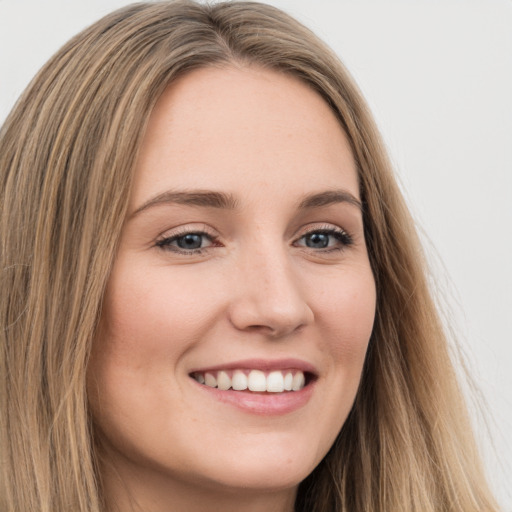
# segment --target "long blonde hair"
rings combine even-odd
[[[18,102],[0,131],[0,308],[1,436],[2,464],[0,512],[100,512],[104,508],[85,387],[87,362],[102,306],[102,299],[126,212],[133,166],[152,107],[168,84],[189,70],[220,64],[252,64],[296,76],[317,91],[333,109],[348,136],[358,166],[367,245],[378,291],[376,319],[358,394],[350,414],[330,452],[300,487],[295,510],[306,512],[389,512],[494,511],[498,509],[487,488],[439,317],[427,286],[425,266],[413,224],[393,176],[381,139],[363,99],[343,65],[310,31],[274,7],[248,2],[202,5],[189,1],[138,3],[110,14],[71,40],[44,66]]]

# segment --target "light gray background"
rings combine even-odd
[[[446,315],[454,327],[468,359],[471,373],[477,381],[488,409],[480,419],[475,419],[492,483],[506,511],[512,511],[512,374],[512,0],[273,0],[269,2],[291,13],[309,26],[335,49],[357,80],[371,107],[382,131],[410,206],[418,222],[440,288],[444,291]],[[17,97],[41,65],[71,36],[106,13],[130,2],[119,0],[0,0],[0,123],[4,119]],[[484,424],[487,420],[495,447],[485,440]]]

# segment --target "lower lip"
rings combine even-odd
[[[294,391],[279,393],[260,393],[245,391],[221,390],[207,386],[203,384],[195,383],[204,391],[217,401],[230,405],[251,414],[268,416],[277,415],[285,415],[297,410],[306,405],[313,393],[315,382],[313,381],[299,391]]]

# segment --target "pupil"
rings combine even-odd
[[[201,247],[202,243],[202,235],[198,234],[188,234],[184,236],[177,239],[177,244],[180,248],[187,249],[197,249]]]
[[[324,248],[328,247],[329,241],[329,235],[322,233],[315,233],[307,236],[306,243],[307,247],[314,248]]]

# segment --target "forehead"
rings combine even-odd
[[[134,179],[133,203],[138,204],[149,196],[167,189],[216,189],[236,194],[264,188],[300,194],[309,193],[313,189],[344,188],[359,197],[356,167],[347,138],[336,117],[324,100],[306,84],[291,76],[282,73],[252,67],[234,68],[217,68],[211,67],[191,72],[170,85],[156,104],[144,137]]]

